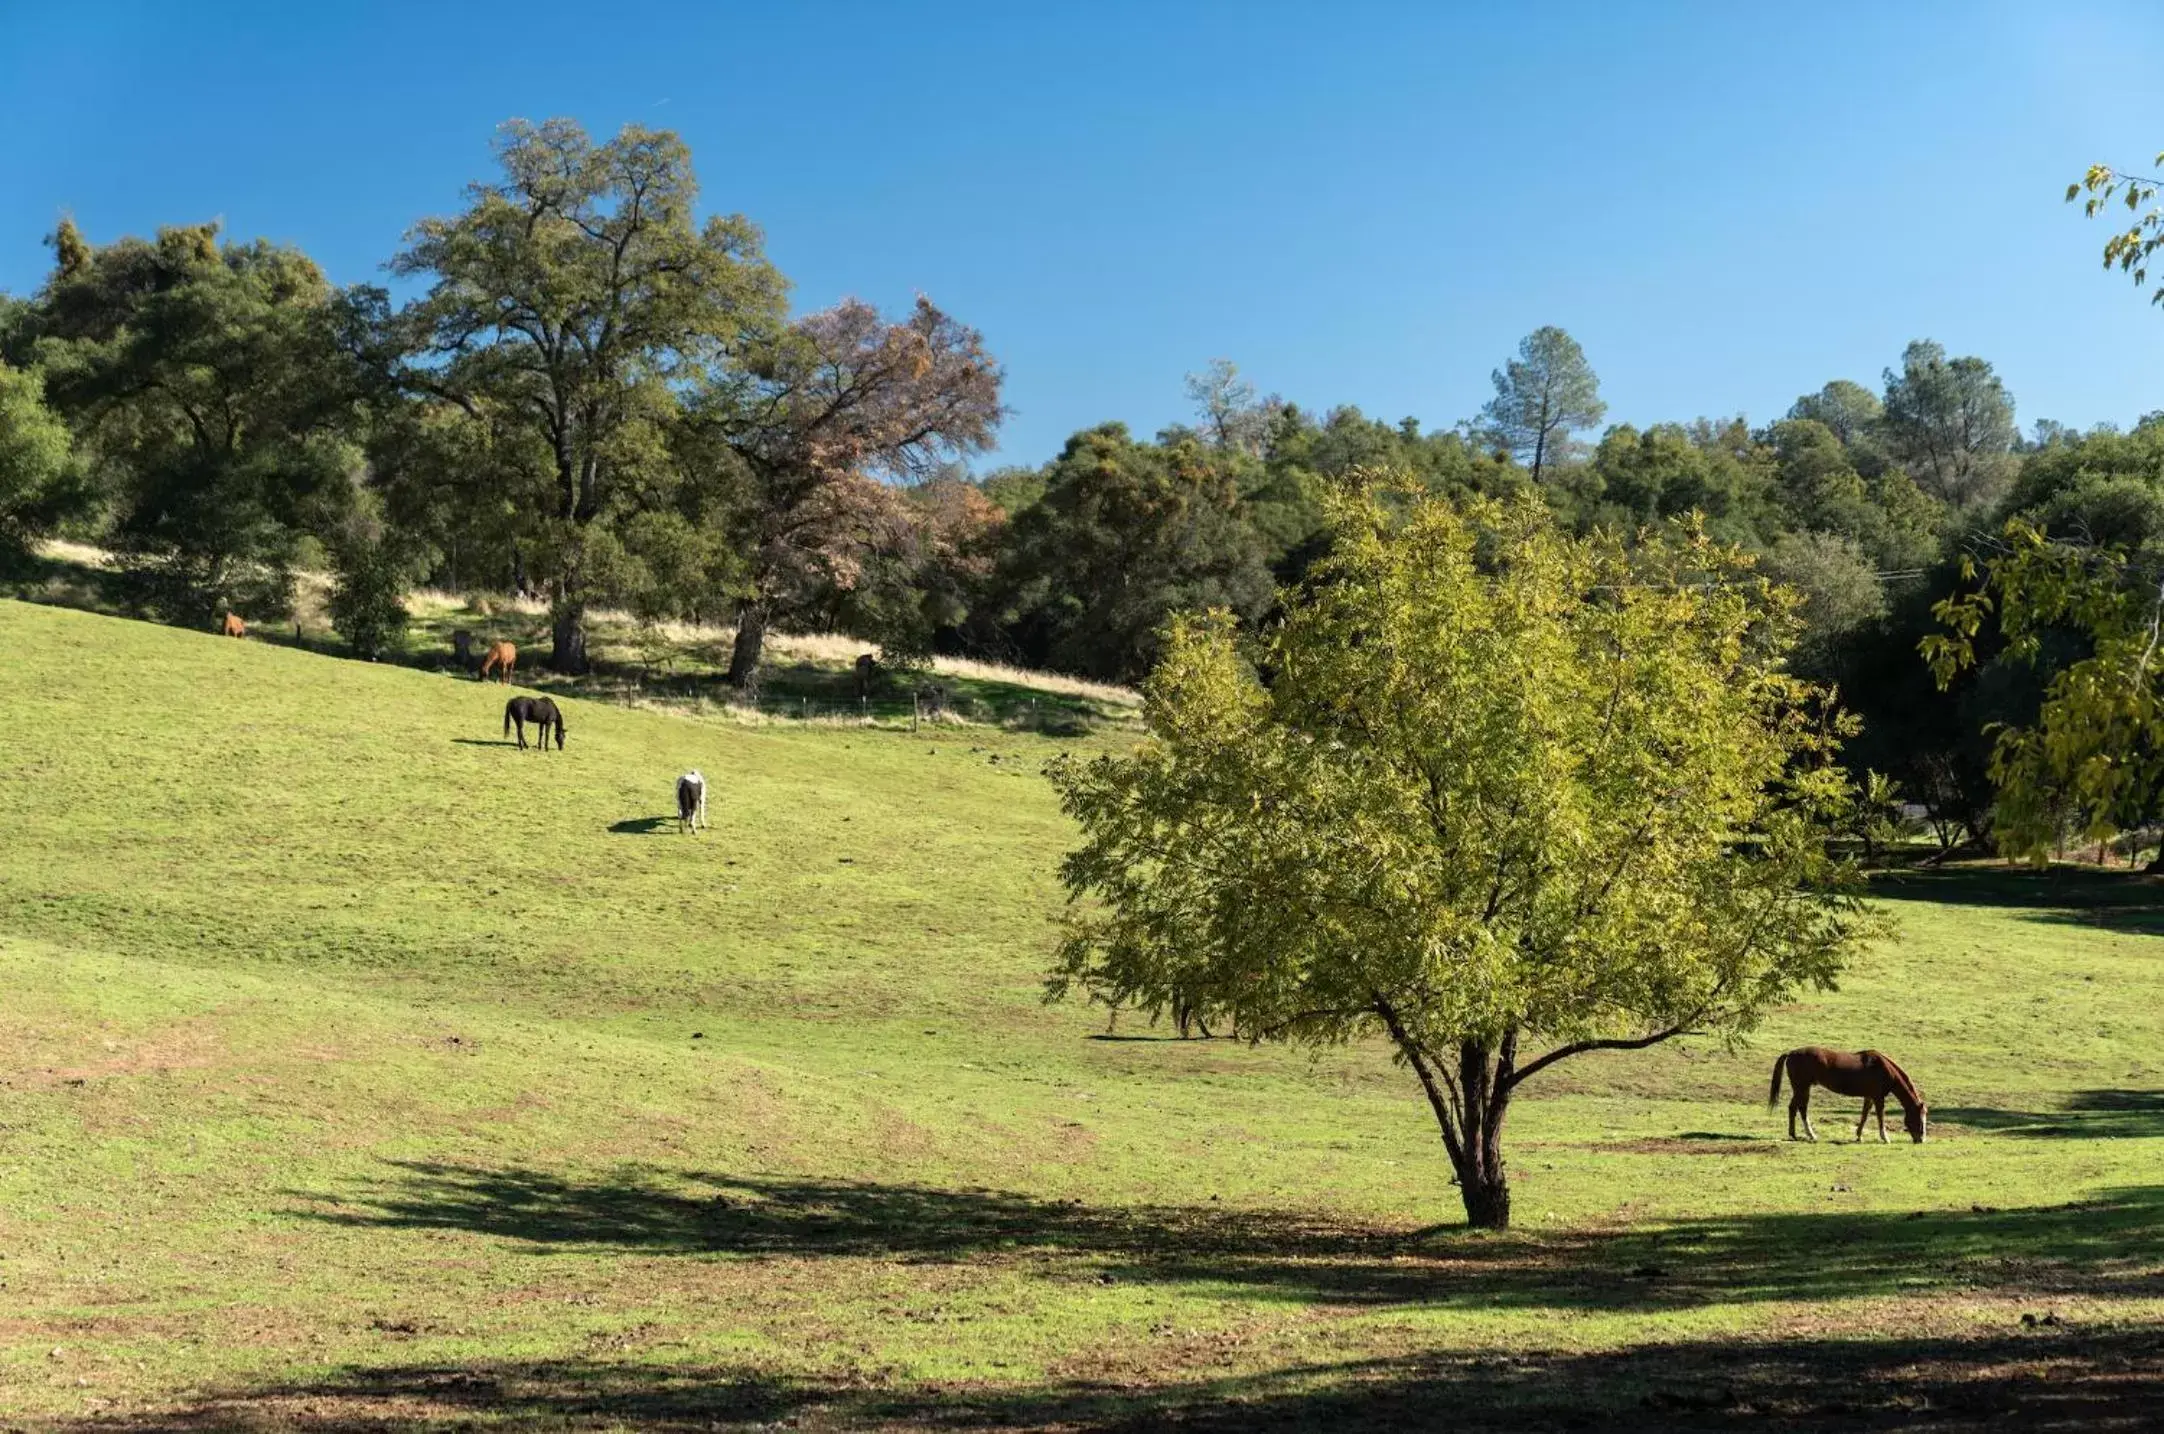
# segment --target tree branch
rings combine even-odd
[[[1465,1152],[1452,1107],[1452,1099],[1459,1094],[1454,1084],[1448,1097],[1438,1083],[1436,1071],[1431,1067],[1417,1043],[1413,1041],[1391,1006],[1376,992],[1374,1007],[1416,1073],[1438,1122],[1444,1143],[1455,1168],[1463,1169]],[[1443,1080],[1448,1081],[1448,1072],[1443,1072]]]
[[[1596,1050],[1632,1050],[1643,1049],[1680,1035],[1691,1034],[1694,1021],[1677,1025],[1640,1038],[1601,1038],[1570,1043],[1549,1052],[1508,1076],[1507,1087],[1512,1088],[1546,1067],[1568,1057]]]

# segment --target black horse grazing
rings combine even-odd
[[[539,727],[538,742],[540,750],[547,751],[549,735],[553,729],[557,750],[563,750],[565,735],[565,724],[561,713],[551,699],[546,697],[533,698],[520,696],[507,701],[504,716],[504,734],[510,735],[515,725],[519,749],[526,750],[525,725],[530,721]]]

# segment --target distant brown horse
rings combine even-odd
[[[517,659],[517,650],[514,644],[507,641],[496,641],[489,646],[482,660],[478,675],[479,680],[487,680],[492,671],[500,673],[500,681],[507,685],[511,682]]]
[[[1892,1059],[1874,1050],[1847,1052],[1809,1046],[1789,1051],[1775,1060],[1768,1100],[1769,1109],[1777,1102],[1785,1070],[1792,1092],[1789,1110],[1789,1139],[1796,1139],[1796,1122],[1800,1115],[1806,1139],[1817,1140],[1807,1113],[1811,1086],[1819,1085],[1836,1094],[1861,1097],[1864,1102],[1855,1135],[1860,1143],[1865,1125],[1875,1110],[1880,1141],[1887,1141],[1884,1117],[1887,1095],[1897,1098],[1904,1111],[1904,1125],[1915,1144],[1925,1142],[1928,1108],[1916,1085]]]
[[[231,637],[241,638],[246,636],[246,625],[242,618],[229,610],[225,614],[223,621],[222,630],[223,635]]]

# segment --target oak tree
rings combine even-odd
[[[315,264],[299,250],[262,241],[228,242],[215,223],[161,228],[150,241],[131,237],[95,247],[65,221],[52,238],[57,262],[30,320],[49,405],[66,419],[110,518],[108,541],[119,551],[135,602],[177,620],[204,621],[229,604],[259,612],[284,605],[297,541],[337,520],[351,496],[363,383],[337,341],[344,305]]]
[[[630,520],[664,502],[672,464],[669,433],[681,414],[681,393],[781,325],[785,281],[764,256],[760,231],[740,215],[696,217],[698,189],[688,149],[674,133],[631,126],[598,145],[572,120],[554,119],[538,125],[516,120],[504,126],[496,149],[503,177],[471,186],[463,212],[417,224],[392,266],[396,273],[429,280],[430,290],[397,318],[410,354],[401,375],[412,388],[451,403],[491,434],[492,469],[504,485],[504,504],[527,533],[552,602],[552,667],[571,673],[587,669],[585,610],[611,584]]]

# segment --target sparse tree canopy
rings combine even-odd
[[[1527,467],[1535,480],[1566,455],[1572,432],[1598,425],[1607,410],[1599,396],[1598,381],[1578,343],[1560,328],[1546,325],[1521,340],[1518,357],[1491,376],[1497,393],[1482,410],[1483,430]]]
[[[1257,402],[1255,387],[1241,376],[1236,365],[1228,359],[1216,358],[1202,373],[1188,373],[1184,381],[1185,391],[1196,412],[1202,434],[1215,447],[1252,455],[1260,452],[1275,405]]]
[[[977,334],[920,296],[907,319],[889,323],[871,305],[854,299],[807,317],[752,350],[741,370],[718,377],[699,402],[700,417],[739,460],[748,478],[740,536],[751,578],[728,674],[732,682],[744,683],[757,667],[767,621],[812,572],[847,581],[864,556],[900,538],[901,505],[879,480],[911,481],[931,476],[945,460],[987,450],[1001,418],[1001,372]]]
[[[2117,202],[2133,217],[2126,228],[2113,234],[2107,241],[2102,256],[2105,269],[2117,269],[2129,276],[2137,288],[2147,284],[2149,263],[2159,247],[2164,247],[2164,211],[2155,203],[2162,181],[2153,177],[2129,173],[2107,165],[2092,165],[2081,179],[2069,185],[2064,198],[2069,202],[2084,198],[2084,213],[2093,219]],[[2164,286],[2152,291],[2151,303],[2164,303]],[[2164,168],[2164,153],[2156,158],[2157,167]]]
[[[1648,1046],[1688,1032],[1738,1033],[1799,987],[1825,987],[1875,925],[1825,841],[1853,809],[1818,692],[1784,672],[1794,601],[1751,574],[1747,557],[1683,530],[1630,546],[1607,534],[1570,538],[1537,501],[1412,499],[1400,521],[1366,498],[1336,507],[1337,545],[1268,636],[1244,641],[1226,614],[1180,619],[1146,691],[1147,740],[1133,754],[1062,766],[1056,781],[1084,839],[1063,869],[1075,906],[1052,986],[1154,1011],[1177,1005],[1225,1017],[1243,1036],[1325,1045],[1381,1032],[1415,1073],[1432,1107],[1474,1225],[1502,1226],[1510,1219],[1501,1137],[1511,1098],[1526,1079],[1577,1052]]]

